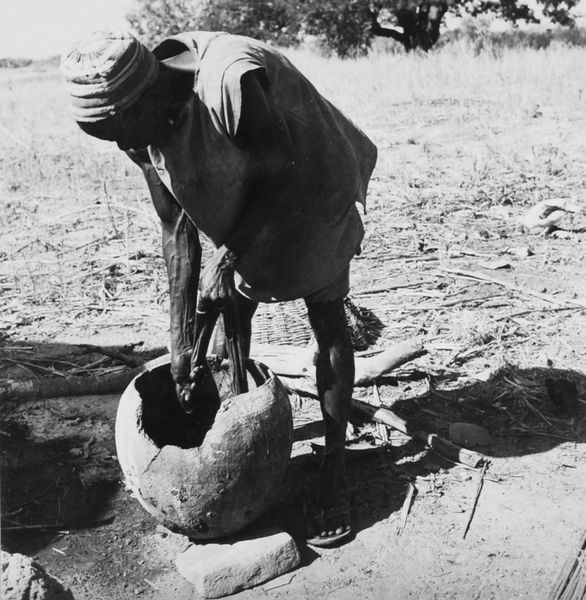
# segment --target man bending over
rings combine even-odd
[[[325,428],[326,446],[317,498],[322,509],[319,530],[309,543],[326,547],[350,535],[350,513],[344,458],[345,435],[354,377],[354,360],[342,302],[349,290],[349,263],[358,251],[364,231],[355,203],[364,204],[368,182],[378,155],[372,142],[319,92],[282,54],[265,44],[249,38],[222,33],[188,32],[165,40],[151,52],[130,33],[98,32],[71,48],[61,59],[72,115],[84,132],[101,139],[116,142],[142,170],[162,224],[163,250],[169,277],[171,332],[171,370],[183,408],[192,410],[198,379],[191,365],[196,313],[216,312],[230,305],[237,308],[242,325],[244,353],[249,350],[251,319],[259,302],[276,302],[304,298],[318,346],[316,378]],[[200,271],[201,252],[198,231],[202,232],[215,244],[216,252]]]

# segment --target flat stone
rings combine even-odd
[[[11,554],[2,550],[1,555],[1,568],[0,597],[4,600],[73,600],[73,596],[70,590],[66,589],[59,580],[49,574],[39,565],[29,557],[21,554]]]
[[[224,541],[193,544],[176,558],[176,566],[181,575],[194,585],[199,594],[207,598],[217,598],[256,586],[286,573],[297,567],[300,561],[300,555],[294,540],[284,531],[272,527],[255,530],[241,537],[233,537]]]

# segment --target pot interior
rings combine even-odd
[[[175,385],[170,372],[170,367],[168,363],[156,367],[139,375],[135,381],[135,387],[141,399],[141,418],[143,431],[159,449],[169,444],[186,449],[200,446],[213,424],[216,413],[219,407],[217,403],[201,402],[191,415],[183,411],[176,396]],[[219,366],[215,363],[210,363],[210,368],[219,393],[220,403],[233,395],[231,386],[232,378],[228,362]],[[263,384],[271,376],[265,366],[248,359],[246,363],[249,391]]]

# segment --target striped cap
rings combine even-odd
[[[114,111],[121,110],[133,104],[156,79],[159,71],[159,63],[152,53],[130,33],[113,31],[96,31],[87,38],[74,44],[61,58],[61,69],[65,79],[65,84],[70,100],[69,108],[74,120],[82,122],[94,122],[107,118]]]

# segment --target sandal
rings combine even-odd
[[[331,547],[337,545],[352,534],[352,530],[350,526],[350,510],[347,505],[343,505],[322,510],[318,519],[318,534],[306,540],[306,544],[318,547]],[[335,532],[339,529],[343,530],[338,533]]]

